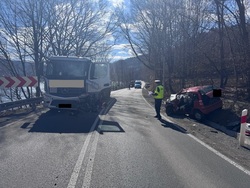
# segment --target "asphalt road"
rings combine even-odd
[[[210,188],[215,187],[223,188],[238,187],[250,187],[250,172],[239,167],[234,161],[229,161],[224,156],[210,148],[184,131],[165,117],[160,121],[154,118],[155,113],[153,108],[144,100],[141,94],[141,89],[125,89],[112,92],[112,97],[107,107],[101,110],[99,115],[95,113],[89,113],[74,115],[67,113],[52,113],[48,111],[42,111],[11,122],[0,127],[0,188],[18,187],[31,188],[37,187],[41,188],[62,187],[68,188],[95,187],[165,187],[193,187],[206,187]]]

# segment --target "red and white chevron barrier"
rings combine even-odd
[[[4,88],[19,87],[36,87],[38,84],[37,78],[36,76],[32,76],[24,77],[16,76],[18,77],[0,77],[0,88]]]

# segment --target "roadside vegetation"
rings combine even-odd
[[[156,1],[131,0],[131,12],[120,11],[119,17],[122,22],[120,28],[124,36],[130,44],[131,48],[141,63],[151,71],[146,80],[150,82],[154,79],[160,79],[165,81],[164,84],[167,89],[168,93],[173,93],[182,88],[192,85],[211,84],[216,85],[222,88],[231,95],[234,100],[250,101],[250,42],[249,35],[250,27],[249,2],[242,0],[212,0],[208,1],[202,0],[182,0]],[[125,73],[119,75],[130,75],[129,69],[124,69]],[[138,79],[134,77],[130,79]]]
[[[43,71],[43,66],[48,57],[53,55],[70,56],[77,56],[88,57],[93,61],[106,62],[110,61],[108,54],[115,41],[115,31],[117,20],[113,13],[109,11],[109,5],[107,1],[73,0],[2,0],[0,3],[0,76],[38,76],[38,85],[34,95],[41,96],[40,87],[41,78]],[[2,91],[2,94],[12,100],[20,99],[20,94],[26,98],[32,97],[31,92],[31,88],[10,88]],[[109,40],[111,36],[113,40]],[[31,62],[32,67],[29,66]]]
[[[111,71],[112,81],[127,86],[130,81],[138,79],[151,82],[155,79],[163,80],[167,95],[176,92],[182,88],[197,85],[212,84],[223,88],[224,97],[229,97],[232,101],[250,102],[250,41],[249,37],[250,25],[250,3],[246,0],[156,0],[131,0],[129,5],[119,6],[114,9],[110,9],[108,1],[57,0],[53,1],[45,0],[1,0],[0,5],[0,58],[1,76],[36,75],[40,84],[44,60],[51,55],[82,56],[88,57],[95,61],[111,62],[110,51],[116,40],[125,41],[129,44],[125,47],[130,49],[135,58],[123,59],[112,64]],[[30,88],[13,89],[8,97],[16,95],[17,100],[21,92],[27,98],[32,96]],[[40,97],[40,85],[36,88],[35,95]],[[13,66],[15,62],[20,62],[19,68]],[[32,68],[27,67],[32,63]]]
[[[249,11],[250,5],[248,1],[240,0],[212,0],[208,1],[200,0],[192,0],[184,1],[180,0],[160,1],[157,4],[152,1],[132,0],[131,2],[132,12],[120,11],[119,15],[122,22],[120,27],[124,36],[128,41],[133,51],[137,58],[137,66],[130,64],[136,60],[133,58],[122,60],[113,65],[114,73],[119,71],[119,74],[113,75],[116,79],[126,81],[137,79],[141,79],[153,85],[154,79],[164,80],[164,85],[166,89],[166,97],[169,97],[171,93],[175,93],[184,88],[199,85],[213,85],[222,89],[222,97],[224,105],[223,114],[219,115],[216,121],[221,122],[225,121],[225,118],[231,121],[238,121],[243,109],[250,109],[250,40],[249,36],[250,28],[250,16]],[[121,69],[121,67],[128,67],[128,69]],[[232,116],[233,113],[238,116]]]

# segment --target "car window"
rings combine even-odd
[[[212,85],[210,86],[206,86],[201,89],[201,92],[206,94],[206,93],[214,91],[213,90],[213,86]]]
[[[192,93],[194,101],[195,100],[199,99],[197,94],[193,93]]]

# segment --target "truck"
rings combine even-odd
[[[84,111],[97,111],[103,104],[109,100],[111,91],[111,85],[109,65],[108,63],[100,63],[92,62],[90,59],[82,57],[66,56],[52,56],[45,62],[44,67],[44,72],[43,76],[44,80],[44,91],[43,95],[44,101],[44,106],[52,110],[61,110]]]

